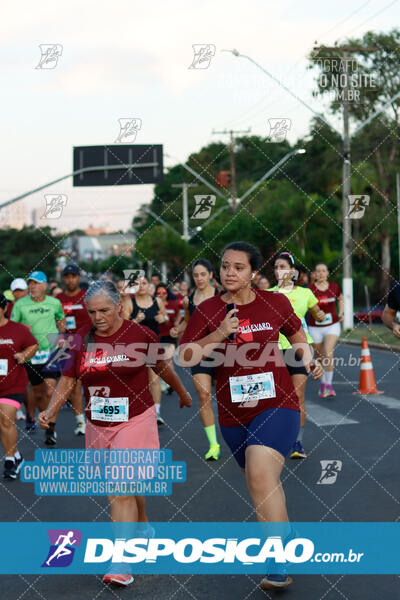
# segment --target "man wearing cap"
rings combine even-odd
[[[13,295],[14,300],[8,302],[7,312],[9,317],[11,316],[13,306],[16,301],[28,295],[28,286],[25,280],[21,278],[16,278],[11,282],[10,289]]]
[[[47,277],[42,271],[34,271],[28,277],[28,283],[29,295],[16,301],[12,311],[11,320],[27,325],[38,342],[39,349],[31,360],[25,363],[29,381],[31,385],[36,403],[40,411],[46,409],[56,385],[60,373],[51,369],[48,365],[52,349],[49,338],[49,334],[55,334],[65,331],[65,318],[60,300],[46,295]],[[45,434],[45,444],[54,446],[56,442],[55,422]],[[33,432],[35,428],[34,405],[27,414],[26,427],[27,431]]]
[[[91,325],[91,321],[84,302],[86,291],[80,288],[80,278],[81,280],[80,268],[75,264],[72,263],[65,266],[62,274],[65,286],[65,292],[58,294],[57,299],[61,302],[66,321],[66,328],[69,333],[75,333],[81,328],[87,325]],[[75,412],[76,426],[74,431],[75,435],[85,435],[85,421],[83,411],[83,401],[80,382],[77,383],[70,397],[72,406]]]

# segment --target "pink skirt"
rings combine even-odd
[[[155,407],[154,405],[139,415],[132,417],[129,421],[108,427],[97,426],[88,420],[86,423],[86,433],[85,440],[86,449],[159,449],[160,446],[159,441]]]

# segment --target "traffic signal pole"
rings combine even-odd
[[[230,157],[230,162],[231,184],[230,189],[232,201],[232,209],[235,213],[237,202],[237,182],[236,177],[235,154],[235,139],[234,134],[245,134],[250,133],[250,127],[246,130],[231,130],[217,131],[213,130],[212,133],[215,134],[224,134],[222,135],[230,134],[230,142],[228,145],[228,149]]]

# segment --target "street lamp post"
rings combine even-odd
[[[352,248],[351,225],[348,215],[348,205],[349,201],[348,197],[351,192],[351,173],[350,150],[350,139],[377,116],[387,109],[396,99],[400,97],[400,92],[396,93],[388,102],[362,123],[354,130],[352,134],[349,133],[349,116],[348,95],[346,90],[343,108],[343,134],[338,132],[342,138],[343,144],[343,172],[342,195],[343,236],[342,241],[343,263],[343,284],[344,306],[344,329],[351,329],[353,326],[353,290],[352,267]],[[303,100],[295,94],[280,81],[259,64],[250,57],[246,55],[240,54],[238,50],[225,50],[237,57],[245,58],[250,61],[287,92],[315,115],[318,119],[322,121],[335,131],[337,131],[333,126]],[[348,87],[348,78],[345,77],[346,84]],[[372,48],[367,48],[363,50],[369,50]],[[345,51],[351,48],[344,48]],[[340,48],[334,48],[336,51]]]
[[[190,239],[189,232],[189,228],[188,205],[188,188],[193,187],[197,187],[197,184],[190,184],[185,182],[181,184],[174,184],[170,187],[177,188],[182,188],[183,192],[183,239],[187,241]]]

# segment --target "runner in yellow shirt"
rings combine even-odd
[[[295,265],[293,257],[289,252],[281,252],[275,260],[274,269],[278,285],[267,291],[281,293],[285,294],[291,303],[295,313],[300,319],[303,327],[305,331],[308,343],[312,345],[313,341],[308,332],[305,316],[308,310],[317,321],[322,321],[325,317],[325,313],[319,308],[317,299],[310,289],[297,286],[294,281],[295,275]],[[305,400],[305,390],[308,375],[306,369],[289,342],[283,334],[279,334],[279,346],[284,355],[286,364],[292,379],[293,384],[299,399],[301,418],[299,433],[296,441],[292,449],[291,458],[305,458],[306,454],[303,447],[303,434],[306,415]]]

